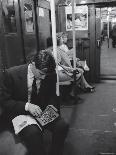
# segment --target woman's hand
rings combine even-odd
[[[80,59],[76,57],[76,61],[80,61]]]
[[[67,67],[67,71],[73,73],[73,72],[75,69],[71,67]]]
[[[32,115],[37,117],[41,115],[42,111],[40,107],[34,104],[32,104],[30,103],[28,107],[28,110]]]

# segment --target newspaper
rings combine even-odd
[[[42,132],[42,129],[35,119],[31,116],[29,115],[20,115],[16,117],[15,117],[12,121],[14,129],[16,135],[23,129],[28,126],[32,124],[34,124],[38,125],[38,126]]]
[[[40,129],[42,132],[42,127],[53,121],[57,118],[59,117],[59,115],[57,109],[52,105],[48,105],[44,111],[42,112],[41,116],[36,117],[34,118],[33,116],[27,115],[20,115],[14,118],[12,121],[14,129],[16,135],[23,129],[29,125],[34,124],[36,124]]]
[[[58,110],[52,105],[48,105],[44,111],[42,113],[40,117],[36,117],[36,120],[41,124],[39,125],[44,126],[53,121],[57,118],[59,117]]]

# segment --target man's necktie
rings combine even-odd
[[[32,83],[32,88],[31,99],[31,103],[33,103],[37,95],[37,89],[36,82],[36,78],[34,76],[33,85]]]

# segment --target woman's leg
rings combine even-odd
[[[69,81],[69,82],[74,80],[71,78],[73,77],[71,77],[64,72],[60,71],[58,72],[59,74],[59,82],[64,82]]]
[[[74,78],[67,75],[65,72],[59,71],[59,81],[62,82],[67,82],[65,81],[73,82],[74,80]],[[73,84],[71,90],[71,91],[69,96],[66,96],[71,98],[74,99],[73,96],[74,98],[75,87]],[[76,87],[77,85],[78,86],[81,80],[81,73],[77,74],[76,75]]]
[[[65,72],[59,71],[59,81],[62,82],[70,81],[74,81],[73,75],[72,77],[66,74]],[[83,73],[79,73],[77,74],[76,75],[76,80],[79,81],[81,77],[81,74]]]
[[[92,87],[86,80],[83,74],[81,76],[81,84],[82,88],[92,88]]]
[[[82,88],[84,92],[94,92],[95,88],[96,87],[91,86],[86,80],[83,74],[81,74],[80,83],[79,84],[80,88]]]

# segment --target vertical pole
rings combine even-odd
[[[108,39],[107,37],[108,41],[108,49],[109,47],[109,13],[108,11],[108,15],[107,24],[107,33]]]
[[[72,28],[73,32],[72,30],[73,34],[73,59],[74,69],[73,73],[74,79],[74,87],[73,85],[74,89],[75,102],[76,104],[76,89],[75,91],[76,87],[76,49],[75,36],[75,0],[72,0]]]
[[[37,12],[37,8],[38,0],[32,0],[34,1],[34,5],[35,19],[35,28],[36,40],[37,48],[37,52],[40,50],[39,45],[39,37],[38,33],[39,33],[38,25],[38,21]]]
[[[107,31],[108,39],[107,37],[108,41],[108,49],[109,47],[109,25],[110,27],[109,22],[110,14],[111,8],[109,6],[108,10],[107,23]]]
[[[56,33],[56,25],[55,10],[55,5],[54,0],[52,0],[50,1],[51,11],[51,15],[52,29],[52,33],[53,47],[53,53],[55,58],[56,64],[56,68],[57,78],[56,93],[58,97],[59,95],[59,80],[58,71],[58,67],[57,52],[57,48]]]
[[[74,70],[76,70],[76,49],[75,36],[75,8],[74,4],[75,2],[74,1],[76,0],[72,0],[72,21],[73,35],[73,60],[74,64],[73,62],[74,66]]]

